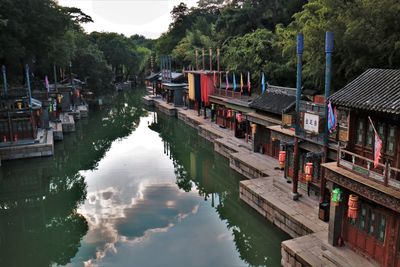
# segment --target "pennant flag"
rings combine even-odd
[[[226,73],[226,90],[230,89],[229,88],[229,83],[228,74],[228,70]]]
[[[370,117],[368,115],[368,118],[373,128],[375,137],[374,140],[374,168],[377,168],[379,164],[379,160],[381,157],[382,141]]]
[[[331,101],[329,101],[328,106],[328,129],[329,133],[332,133],[336,128],[337,121],[336,106],[334,110],[332,107]]]
[[[216,71],[214,71],[213,74],[213,79],[214,87],[217,87]]]
[[[248,73],[248,78],[247,76],[248,80],[247,79],[248,92],[250,93],[251,88],[250,73],[249,71]]]
[[[47,75],[45,77],[45,87],[48,93],[50,90],[49,83]]]
[[[219,73],[219,87],[221,90],[222,82],[222,75],[220,71]]]
[[[265,85],[265,77],[263,72],[262,75],[261,83],[262,87],[262,94],[266,93],[265,92],[265,88],[266,90]]]
[[[186,77],[185,68],[183,66],[182,73],[185,78]]]
[[[235,73],[233,73],[233,91],[236,91],[237,86],[236,83]]]
[[[240,90],[241,88],[240,92],[243,93],[244,82],[243,81],[243,75],[241,72],[240,79]]]

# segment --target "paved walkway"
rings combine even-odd
[[[288,217],[292,223],[299,223],[305,232],[312,233],[307,235],[295,238],[282,243],[282,266],[341,266],[345,267],[350,266],[359,266],[366,267],[379,266],[346,247],[334,247],[329,245],[327,240],[328,236],[328,223],[321,221],[318,217],[319,203],[317,199],[306,196],[304,191],[298,190],[305,195],[295,202],[291,197],[291,190],[292,184],[287,183],[282,171],[278,169],[278,161],[274,158],[257,153],[252,152],[251,145],[243,139],[235,138],[233,131],[226,129],[220,127],[208,118],[204,120],[203,115],[198,116],[197,111],[181,108],[176,108],[178,112],[196,122],[198,126],[206,129],[216,135],[221,137],[214,141],[224,144],[232,150],[231,157],[239,159],[266,174],[267,177],[242,181],[241,184],[256,194],[257,198],[261,198],[271,205],[275,211],[278,211]],[[285,230],[283,222],[277,220],[273,223]],[[160,99],[154,99],[154,101],[166,103]],[[251,206],[260,212],[259,207]],[[291,236],[298,236],[295,232]]]

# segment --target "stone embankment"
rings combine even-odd
[[[253,152],[250,144],[241,139],[235,138],[230,130],[221,128],[210,120],[198,115],[196,111],[173,106],[166,103],[159,97],[146,96],[142,99],[146,105],[155,107],[166,115],[176,117],[197,130],[200,136],[214,143],[214,150],[228,159],[230,163],[230,167],[248,179],[240,182],[240,198],[264,217],[293,238],[282,243],[281,248],[282,259],[280,264],[285,267],[293,266],[297,267],[308,266],[341,266],[345,267],[354,266],[368,267],[377,265],[369,261],[346,247],[341,248],[330,246],[327,241],[328,233],[328,223],[321,221],[318,217],[319,200],[306,196],[302,197],[297,201],[293,201],[291,194],[291,186],[283,176],[283,172],[278,169],[278,161],[274,158]],[[305,196],[307,192],[299,190]]]

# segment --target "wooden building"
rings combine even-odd
[[[330,97],[331,102],[337,109],[338,124],[337,131],[329,137],[340,144],[336,162],[323,164],[328,185],[333,192],[330,212],[329,233],[329,243],[335,246],[345,245],[374,260],[382,266],[400,266],[400,192],[400,70],[370,69]],[[375,135],[374,126],[382,142],[381,158],[378,165],[374,166]]]
[[[34,100],[30,98],[26,90],[12,89],[13,90],[8,90],[7,95],[2,95],[0,98],[0,135],[2,143],[2,146],[24,142],[28,141],[33,142],[37,134],[37,129],[40,123],[41,105],[40,101]]]
[[[146,89],[154,95],[155,95],[161,91],[161,86],[157,86],[160,85],[161,85],[161,83],[157,83],[158,80],[161,75],[160,71],[159,73],[152,73],[148,76],[145,79],[146,85]]]
[[[281,149],[281,141],[277,138],[271,137],[271,130],[267,127],[277,125],[281,125],[281,122],[285,122],[284,126],[288,128],[292,127],[293,119],[292,121],[295,104],[295,99],[296,89],[294,88],[281,87],[272,85],[268,85],[268,88],[264,94],[255,99],[250,103],[250,107],[256,111],[247,114],[247,120],[251,122],[251,126],[253,137],[253,151],[268,155],[277,158]]]

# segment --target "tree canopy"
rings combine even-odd
[[[213,59],[215,63],[215,48],[221,48],[221,68],[232,71],[250,71],[254,80],[253,83],[257,84],[260,72],[265,72],[268,82],[284,86],[294,86],[296,57],[295,50],[297,33],[303,33],[305,42],[303,76],[306,87],[322,89],[324,82],[325,57],[324,50],[325,31],[334,32],[333,77],[333,90],[338,89],[368,68],[398,68],[400,64],[400,19],[398,15],[400,10],[400,3],[395,0],[280,0],[199,0],[197,6],[189,7],[182,2],[171,9],[172,20],[167,31],[155,40],[148,39],[140,35],[133,35],[129,37],[116,33],[101,32],[85,33],[81,27],[81,23],[92,23],[92,18],[77,8],[59,6],[55,0],[1,0],[0,5],[0,64],[7,66],[10,83],[23,83],[22,69],[25,64],[29,64],[36,78],[51,74],[54,64],[59,68],[67,70],[72,62],[72,71],[82,79],[87,80],[91,89],[106,90],[112,82],[123,81],[134,75],[144,75],[149,68],[150,56],[154,57],[156,64],[161,55],[169,54],[173,56],[173,68],[178,69],[195,64],[195,50],[205,49],[207,59],[209,47],[213,48]]]
[[[113,81],[119,80],[126,80],[129,76],[142,74],[147,66],[142,62],[147,62],[151,52],[146,47],[152,48],[154,42],[136,34],[130,38],[114,33],[95,33],[88,34],[81,28],[80,24],[93,22],[91,16],[74,7],[60,7],[55,0],[32,0],[28,1],[16,0],[2,0],[0,4],[0,64],[7,67],[8,82],[12,84],[20,84],[24,81],[23,70],[25,63],[29,65],[35,79],[43,80],[45,75],[52,79],[53,66],[77,74],[80,79],[87,81],[90,88],[95,91],[102,91],[110,89]],[[71,71],[68,66],[72,66]]]
[[[368,68],[399,68],[400,64],[399,18],[400,4],[397,0],[310,0],[306,1],[290,0],[277,1],[271,0],[199,0],[197,6],[188,9],[181,3],[171,11],[173,20],[168,31],[157,40],[156,49],[157,54],[172,54],[175,67],[193,65],[195,61],[195,50],[203,48],[207,51],[210,46],[214,49],[221,48],[221,62],[224,69],[232,71],[249,71],[253,74],[254,80],[258,80],[260,72],[265,72],[269,83],[287,86],[295,86],[296,42],[296,33],[303,33],[305,42],[303,69],[303,76],[306,87],[322,89],[324,85],[325,55],[324,51],[325,31],[332,31],[334,35],[333,74],[333,89],[337,90]]]

